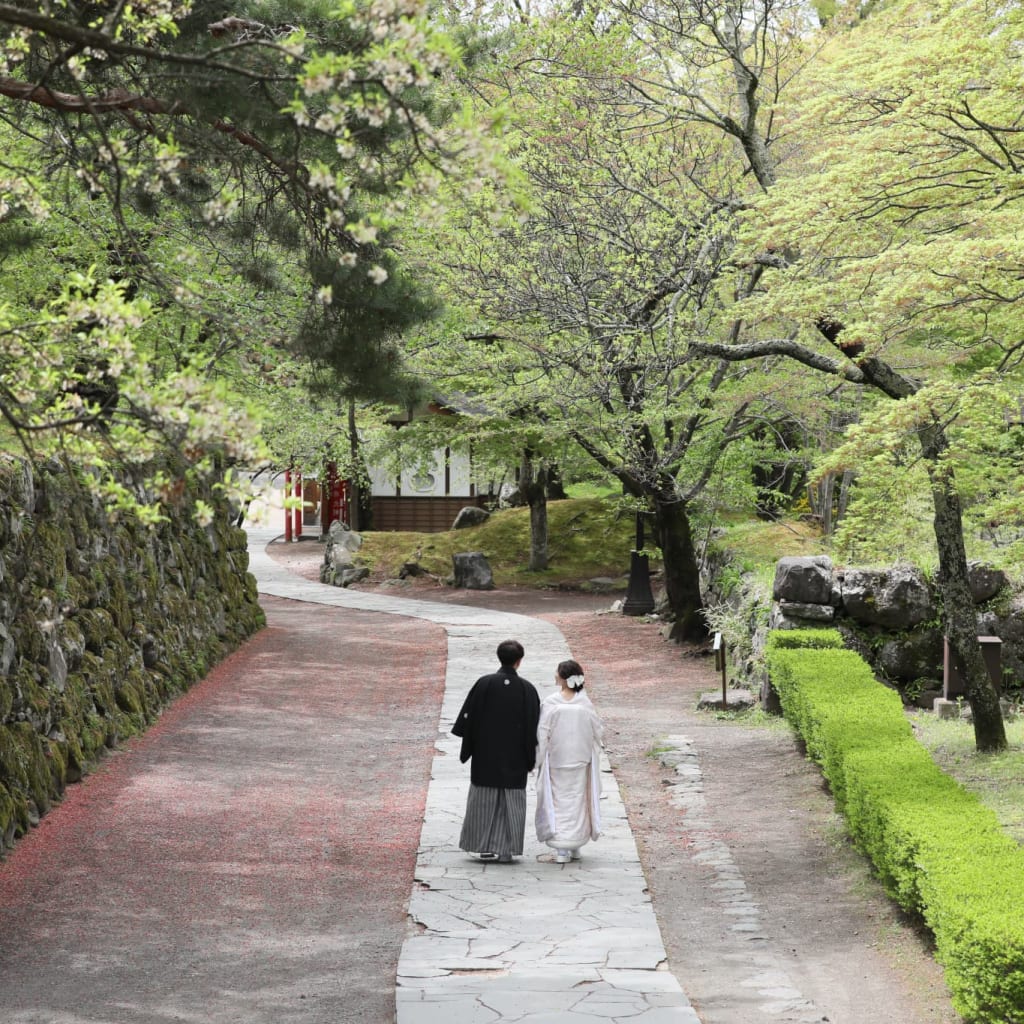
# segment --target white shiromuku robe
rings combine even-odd
[[[546,697],[541,705],[537,749],[537,797],[535,823],[538,840],[556,849],[575,851],[591,839],[596,840],[601,832],[600,805],[600,761],[603,727],[589,698],[584,692],[578,691],[568,700],[560,691]]]

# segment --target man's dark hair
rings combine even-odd
[[[523,646],[518,640],[506,640],[499,644],[497,650],[497,654],[500,664],[504,667],[513,667],[524,657],[525,651]]]

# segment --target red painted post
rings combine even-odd
[[[294,492],[295,496],[298,500],[298,504],[294,510],[294,540],[297,541],[301,538],[304,507],[302,476],[300,469],[295,471],[295,488]]]
[[[286,505],[284,510],[285,520],[285,542],[291,542],[292,538],[292,518],[289,510]],[[290,469],[286,469],[285,473],[284,492],[284,497],[289,498],[292,488],[291,483],[292,481]]]
[[[351,524],[350,511],[350,494],[348,481],[343,479],[339,481],[338,518],[346,524]]]
[[[336,518],[335,507],[336,467],[335,462],[328,462],[326,468],[326,479],[321,498],[321,535],[326,535],[334,518]]]

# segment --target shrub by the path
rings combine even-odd
[[[770,637],[766,659],[786,717],[805,741],[809,755],[821,766],[857,845],[869,856],[888,891],[906,910],[921,916],[932,932],[957,1011],[976,1024],[1024,1024],[1024,850],[1003,832],[994,814],[937,767],[913,735],[897,694],[878,683],[861,657],[844,649],[838,633],[829,630],[777,631]]]

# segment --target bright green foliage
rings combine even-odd
[[[711,400],[749,371],[716,374],[691,365],[685,341],[702,326],[716,297],[707,288],[723,255],[719,210],[681,168],[696,160],[706,161],[705,176],[727,190],[740,181],[741,167],[718,160],[697,128],[688,134],[650,127],[624,82],[644,59],[626,33],[616,28],[602,34],[552,19],[521,29],[502,64],[516,66],[516,73],[493,69],[488,93],[501,95],[510,108],[508,149],[530,182],[530,212],[518,218],[495,222],[485,201],[466,202],[455,223],[439,223],[433,237],[435,269],[443,269],[446,289],[479,326],[457,349],[464,387],[485,390],[489,401],[529,409],[553,434],[572,438],[635,496],[664,487],[688,501],[704,486],[709,465],[742,427],[722,401],[712,414]],[[431,348],[420,361],[426,372],[437,374],[453,367],[426,361],[439,350]],[[753,382],[740,386],[736,407],[761,385]]]
[[[835,372],[857,381],[862,366],[875,386],[886,383],[863,360],[883,360],[909,383],[898,400],[870,411],[822,468],[854,467],[870,488],[890,484],[905,493],[908,484],[924,492],[941,474],[949,472],[968,511],[968,535],[979,536],[981,523],[1004,527],[1000,542],[1017,539],[1024,506],[1018,432],[1024,363],[1019,311],[1024,209],[1022,205],[1019,78],[1020,11],[974,0],[964,3],[907,1],[885,5],[848,28],[836,22],[833,39],[792,84],[788,103],[775,112],[781,133],[775,184],[745,212],[740,251],[766,265],[758,292],[739,302],[733,312],[745,318],[744,338],[775,339],[774,351],[800,349],[835,359]],[[906,468],[921,455],[916,430],[942,423],[950,444],[927,481]]]
[[[770,649],[775,650],[784,650],[797,649],[806,650],[835,649],[842,650],[845,646],[842,636],[838,631],[829,629],[795,629],[774,631],[770,639]]]
[[[818,631],[776,631],[769,639],[767,660],[772,681],[780,696],[785,715],[805,740],[809,754],[820,764],[857,843],[871,859],[888,891],[908,910],[921,915],[935,936],[937,951],[958,1010],[973,1024],[1003,1024],[1024,1021],[1024,925],[1019,900],[1024,888],[1024,850],[1003,833],[993,813],[937,767],[913,736],[897,695],[876,682],[865,662],[851,651],[803,647],[802,641],[818,644]]]
[[[633,527],[631,519],[618,514],[613,501],[594,499],[573,499],[549,502],[552,536],[550,570],[543,573],[531,572],[524,565],[523,552],[529,545],[530,526],[528,508],[502,510],[480,525],[462,530],[431,534],[376,532],[366,534],[359,554],[384,574],[396,575],[404,562],[416,559],[425,571],[443,579],[452,573],[452,554],[470,547],[486,554],[498,586],[557,586],[562,583],[578,586],[591,578],[601,576],[621,577],[628,569],[628,543]]]
[[[1024,549],[1024,429],[1021,425],[1021,399],[1012,375],[1000,375],[988,370],[949,380],[939,380],[903,402],[884,404],[849,429],[843,443],[817,461],[820,472],[857,468],[856,500],[835,534],[837,550],[854,561],[881,561],[902,558],[927,565],[936,562],[927,497],[929,480],[914,448],[913,424],[936,412],[948,423],[949,448],[942,461],[954,474],[964,506],[965,537],[970,555],[1013,569]]]
[[[337,382],[335,393],[396,397],[409,388],[396,342],[399,331],[432,312],[432,302],[400,269],[391,232],[404,201],[472,168],[473,177],[502,178],[480,122],[466,118],[442,84],[459,64],[457,46],[421,4],[244,2],[231,8],[200,2],[119,5],[99,14],[91,8],[0,5],[0,32],[5,44],[0,80],[0,258],[5,261],[5,288],[0,297],[0,413],[25,447],[43,456],[58,449],[107,475],[119,459],[137,470],[162,443],[174,446],[201,473],[211,468],[203,460],[254,462],[257,430],[240,396],[254,375],[278,372],[289,357],[300,357]]]
[[[416,253],[425,270],[443,278],[443,292],[463,315],[463,331],[425,337],[416,365],[424,375],[481,398],[496,416],[525,417],[541,436],[526,443],[547,456],[570,440],[620,485],[635,506],[650,512],[648,536],[662,550],[667,594],[683,639],[699,639],[704,631],[690,516],[737,499],[752,504],[753,487],[732,486],[772,444],[783,386],[750,366],[695,360],[689,343],[706,335],[726,298],[717,284],[730,261],[734,214],[755,187],[737,150],[721,146],[714,125],[674,114],[686,87],[671,74],[691,72],[685,60],[701,43],[682,43],[679,62],[663,59],[661,34],[638,19],[573,8],[522,21],[504,32],[499,62],[475,69],[474,84],[483,104],[502,102],[507,109],[506,148],[528,183],[527,211],[497,219],[484,191],[451,203],[450,217],[417,225]],[[707,95],[728,110],[734,85],[726,67],[702,68]],[[650,94],[657,93],[665,107],[652,114]]]

